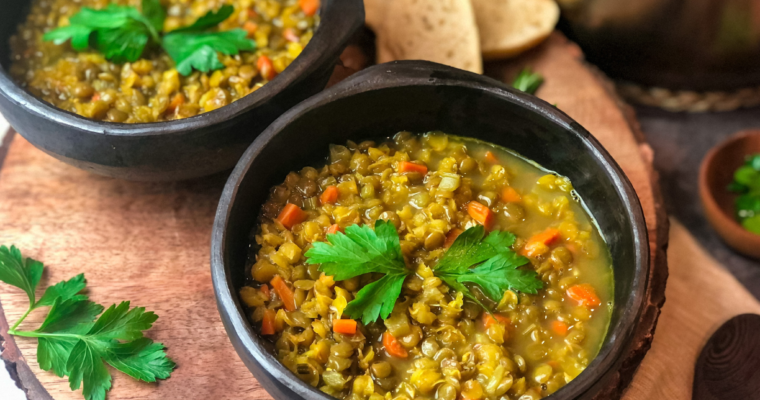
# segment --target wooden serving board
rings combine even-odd
[[[192,182],[160,184],[126,182],[97,176],[63,164],[41,152],[17,135],[11,144],[0,175],[0,243],[16,244],[29,256],[42,261],[49,267],[40,287],[85,272],[92,300],[106,305],[128,299],[161,316],[147,336],[168,346],[168,354],[179,365],[170,379],[157,384],[139,383],[117,372],[108,399],[270,399],[238,358],[226,335],[217,312],[211,284],[209,261],[210,233],[216,207],[226,176],[220,175]],[[665,255],[668,227],[652,166],[652,153],[638,132],[629,109],[619,102],[603,79],[583,63],[580,50],[559,34],[518,60],[486,66],[488,75],[510,82],[521,67],[528,64],[547,78],[538,95],[554,104],[581,123],[603,143],[630,178],[642,202],[648,226],[653,261],[648,306],[630,356],[603,398],[618,398],[649,347],[664,295],[667,266]],[[3,357],[31,399],[82,399],[81,392],[70,392],[66,380],[39,369],[35,356],[36,340],[8,337],[5,319],[0,311],[0,331],[5,339]],[[25,310],[27,298],[21,292],[0,283],[0,299],[6,320],[15,321]],[[37,327],[45,313],[37,311],[21,327]]]

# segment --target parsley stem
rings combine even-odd
[[[32,306],[31,304],[28,309],[26,311],[16,323],[9,329],[9,334],[12,330],[13,332],[21,323],[30,313],[34,308],[33,304]]]
[[[57,338],[66,337],[77,339],[83,339],[84,337],[83,335],[62,333],[50,333],[46,332],[26,331],[17,331],[14,329],[9,329],[9,333],[16,336],[27,337],[41,338],[48,337],[59,337]]]

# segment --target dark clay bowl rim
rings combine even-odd
[[[284,114],[265,130],[246,151],[228,179],[219,203],[212,232],[211,273],[218,307],[228,335],[243,348],[235,348],[241,357],[246,357],[241,350],[251,355],[256,363],[289,389],[306,399],[330,400],[334,398],[303,382],[284,366],[260,343],[261,339],[250,324],[234,291],[234,283],[224,259],[228,224],[237,193],[243,179],[250,171],[253,160],[259,156],[268,143],[293,121],[326,103],[367,91],[408,86],[451,86],[482,90],[545,118],[579,138],[611,174],[612,180],[625,205],[624,213],[631,222],[636,271],[632,283],[633,293],[626,304],[616,304],[615,307],[624,307],[619,324],[608,328],[609,343],[601,348],[596,357],[580,375],[548,398],[573,399],[583,395],[598,383],[624,358],[644,305],[649,272],[649,247],[645,221],[639,200],[629,180],[611,156],[591,134],[557,108],[533,96],[515,90],[493,79],[433,63],[421,61],[401,61],[374,66],[356,74],[337,85],[301,103]],[[395,79],[388,80],[381,78],[386,72],[390,77],[396,72],[402,73],[411,69],[449,73],[466,74],[466,79],[445,78],[433,79],[415,77],[401,80]]]
[[[17,84],[4,67],[0,65],[0,94],[16,106],[28,109],[35,117],[50,120],[66,127],[89,134],[119,136],[153,136],[183,134],[189,131],[215,125],[234,119],[251,110],[266,103],[302,77],[317,69],[323,64],[332,61],[332,55],[341,43],[345,43],[353,32],[356,19],[364,20],[363,2],[355,0],[324,0],[320,10],[320,25],[314,32],[314,36],[301,53],[281,74],[258,90],[228,105],[210,112],[179,120],[129,124],[93,120],[58,108],[34,96],[27,90]]]
[[[760,235],[747,231],[733,216],[726,213],[716,200],[711,185],[708,184],[708,175],[711,169],[715,168],[715,159],[722,152],[735,143],[744,140],[748,137],[755,136],[760,136],[760,130],[746,130],[737,133],[724,140],[710,150],[703,160],[700,166],[698,182],[700,197],[706,214],[710,214],[707,220],[713,225],[719,225],[714,227],[716,231],[721,236],[736,250],[745,253],[736,246],[734,242],[729,240],[725,232],[732,231],[732,235],[740,241],[744,243],[760,246]],[[757,257],[756,255],[746,254],[752,257]]]

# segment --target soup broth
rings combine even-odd
[[[541,168],[502,147],[438,132],[418,135],[402,131],[386,141],[331,146],[327,164],[292,172],[273,191],[260,213],[260,224],[254,229],[249,283],[240,291],[242,302],[248,306],[252,323],[275,344],[280,361],[303,380],[338,399],[530,400],[550,395],[579,375],[597,354],[609,326],[614,291],[611,261],[607,247],[568,179]],[[405,266],[411,270],[389,317],[368,323],[350,320],[346,313],[363,288],[379,279],[377,272],[338,281],[307,260],[315,244],[354,226],[375,226],[377,220],[388,221],[397,230]],[[509,250],[528,259],[518,270],[534,275],[542,287],[534,294],[511,288],[493,300],[477,285],[467,285],[474,297],[469,297],[440,279],[435,266],[452,246],[457,246],[457,236],[480,226],[493,233],[511,232],[516,237]]]

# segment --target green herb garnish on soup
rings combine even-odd
[[[276,77],[298,56],[309,41],[318,22],[319,0],[232,0],[222,5],[212,0],[187,0],[164,3],[158,0],[33,0],[31,13],[11,40],[12,58],[11,74],[36,96],[60,108],[92,119],[131,123],[152,122],[185,118],[220,108],[251,93]]]
[[[740,195],[735,200],[736,217],[745,229],[756,234],[760,234],[760,154],[757,154],[748,156],[745,163],[734,172],[734,179],[727,189]]]
[[[402,132],[385,141],[331,146],[327,164],[290,173],[282,184],[274,186],[253,233],[250,280],[240,291],[241,300],[249,308],[252,321],[264,337],[273,341],[278,359],[302,380],[339,399],[468,399],[541,398],[553,393],[580,374],[598,352],[609,323],[613,295],[611,262],[605,245],[566,178],[551,174],[497,146],[436,132],[420,135]]]

